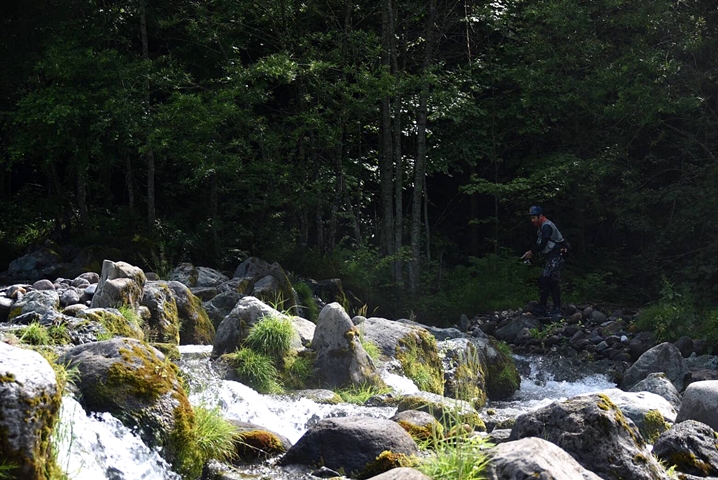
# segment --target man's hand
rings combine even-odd
[[[531,259],[533,256],[533,252],[530,250],[529,250],[520,258],[523,259]]]

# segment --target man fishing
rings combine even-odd
[[[551,315],[561,315],[560,274],[565,262],[563,256],[565,249],[565,240],[555,224],[545,217],[543,210],[540,206],[531,206],[528,213],[532,224],[537,227],[537,240],[534,246],[520,258],[529,259],[538,254],[544,259],[544,265],[538,281],[540,296],[539,305],[533,313],[537,315],[547,315],[547,303],[549,295],[552,297],[553,307],[549,313]]]

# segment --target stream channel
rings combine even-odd
[[[219,407],[225,417],[260,425],[284,436],[294,443],[315,423],[326,417],[361,416],[389,418],[397,411],[395,407],[369,407],[344,403],[336,405],[320,404],[305,398],[299,399],[284,395],[263,395],[240,383],[221,379],[209,359],[212,346],[180,346],[181,356],[179,366],[188,384],[190,403],[211,408]],[[108,413],[88,415],[77,401],[67,396],[63,400],[59,422],[56,432],[56,448],[59,464],[71,480],[181,480],[180,476],[172,471],[156,450],[148,448],[137,435]],[[510,418],[572,396],[604,390],[616,386],[606,375],[569,366],[566,360],[536,356],[516,356],[515,360],[522,377],[521,387],[509,401],[488,403],[480,413],[482,417]],[[302,467],[277,467],[271,461],[259,465],[231,467],[231,472],[221,477],[228,479],[316,480],[310,469]],[[418,390],[411,380],[392,373],[382,372],[383,380],[399,393],[411,393]]]

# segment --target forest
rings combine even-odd
[[[103,247],[121,259],[156,271],[184,261],[231,271],[248,255],[279,263],[299,278],[338,278],[373,311],[389,316],[418,316],[426,321],[455,322],[458,314],[517,307],[536,297],[537,268],[518,261],[537,235],[526,214],[531,205],[541,205],[573,245],[563,280],[567,300],[641,306],[676,301],[692,312],[713,312],[718,305],[718,225],[712,218],[718,211],[718,63],[718,7],[710,0],[458,0],[28,0],[3,2],[0,87],[0,268],[49,240],[65,248]]]

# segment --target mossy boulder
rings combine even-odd
[[[687,420],[672,427],[660,436],[654,445],[653,453],[668,466],[675,466],[676,472],[703,477],[718,477],[718,433],[706,424],[693,420]]]
[[[76,317],[82,319],[97,323],[103,327],[106,332],[112,333],[117,336],[133,338],[140,340],[144,340],[144,333],[140,326],[133,323],[123,316],[119,310],[112,308],[91,308],[78,311]]]
[[[199,476],[202,466],[195,438],[195,416],[186,394],[177,376],[177,367],[166,359],[161,352],[138,340],[125,338],[117,338],[110,340],[77,346],[68,351],[57,360],[70,367],[76,367],[80,375],[76,385],[81,394],[80,402],[89,412],[110,412],[130,428],[137,429],[142,439],[150,446],[160,448],[163,456],[181,473],[191,478]]]
[[[396,413],[391,419],[396,422],[410,434],[415,441],[420,442],[426,441],[432,439],[439,439],[443,438],[443,433],[444,429],[441,423],[431,414],[425,411],[413,410],[407,410]]]
[[[421,391],[413,394],[404,395],[399,401],[397,408],[398,413],[411,410],[416,410],[428,413],[432,415],[446,428],[451,428],[458,424],[468,424],[475,430],[482,431],[486,431],[485,425],[478,412],[471,403],[462,400],[452,399],[428,392]]]
[[[645,440],[652,444],[660,434],[667,430],[676,420],[677,413],[671,404],[661,396],[648,392],[627,392],[614,388],[602,392],[610,397],[611,401],[618,406],[626,417],[632,420],[639,430]]]
[[[479,408],[483,407],[487,400],[486,387],[486,366],[485,355],[468,339],[453,339],[440,342],[439,346],[444,372],[444,394],[448,397],[467,401]]]
[[[520,387],[521,378],[517,368],[511,356],[498,347],[496,341],[492,339],[476,339],[475,342],[481,342],[486,360],[486,391],[490,400],[505,400],[511,397]]]
[[[215,328],[202,305],[201,300],[192,293],[187,286],[179,282],[171,281],[167,284],[175,300],[180,327],[180,344],[201,344],[203,345],[212,344],[215,333]]]
[[[150,314],[148,321],[149,335],[149,340],[154,342],[167,343],[178,345],[180,341],[180,322],[177,304],[172,290],[165,281],[148,281],[144,287],[141,305],[145,307],[149,310]]]
[[[395,358],[400,362],[403,372],[408,378],[412,379],[419,389],[440,395],[444,394],[444,372],[435,337],[423,327],[377,317],[370,317],[361,322],[357,327],[364,339],[378,346],[381,353],[380,360],[387,360]]]
[[[143,296],[143,291],[146,281],[146,277],[143,271],[138,267],[133,266],[125,262],[113,262],[109,260],[104,260],[102,267],[102,271],[96,291],[92,299],[91,308],[104,308],[108,307],[117,308],[124,305],[128,305],[135,309],[139,307],[141,301]]]
[[[235,443],[235,447],[237,455],[237,459],[242,462],[252,462],[260,460],[264,460],[284,454],[292,445],[290,441],[285,437],[258,425],[231,419],[228,421],[236,427],[239,433],[238,439]]]
[[[42,356],[36,352],[19,348],[0,342],[0,458],[7,467],[16,467],[9,472],[13,478],[32,480],[44,480],[52,478],[52,473],[58,471],[53,459],[50,443],[51,434],[56,423],[61,402],[62,388],[58,384],[54,370]]]
[[[607,395],[601,393],[574,397],[522,415],[517,418],[510,436],[511,441],[529,437],[540,437],[549,441],[565,450],[585,468],[608,480],[618,480],[628,478],[639,480],[667,480],[668,478],[663,468],[652,455],[638,429],[632,421],[624,416],[622,412]]]

